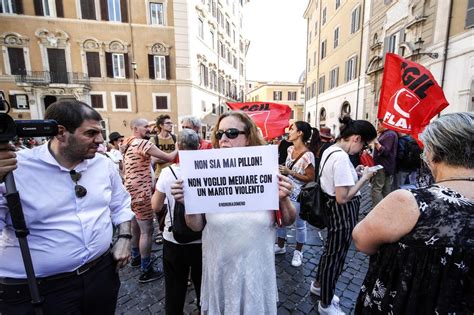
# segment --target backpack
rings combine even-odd
[[[188,243],[201,239],[202,235],[202,232],[196,232],[190,229],[187,225],[185,219],[185,207],[182,203],[175,201],[175,205],[173,211],[171,211],[168,201],[168,209],[170,216],[171,221],[171,225],[169,228],[169,232],[172,232],[174,238],[177,242],[181,244]],[[168,166],[176,179],[178,179],[172,167]]]
[[[159,144],[159,139],[158,134],[155,134],[154,137],[155,144],[158,148]],[[176,135],[171,133],[172,134],[170,134],[172,138],[174,143],[178,142],[177,141],[177,139]]]
[[[320,229],[327,227],[327,212],[329,208],[328,201],[333,198],[321,190],[320,178],[326,163],[331,155],[336,152],[340,152],[342,150],[337,150],[330,153],[324,162],[320,171],[316,182],[310,182],[303,185],[297,199],[300,204],[300,218],[306,221],[310,224]]]
[[[406,136],[399,139],[397,154],[397,161],[398,169],[404,171],[408,171],[410,172],[419,169],[421,165],[421,160],[420,156],[422,152],[422,150],[414,139],[410,136]]]

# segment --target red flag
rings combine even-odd
[[[256,102],[232,103],[228,102],[227,105],[233,110],[240,110],[245,112],[248,114],[261,130],[265,139],[272,139],[280,136],[284,134],[286,129],[289,125],[289,121],[291,114],[291,109],[288,105],[264,102]]]
[[[417,63],[402,58],[396,54],[386,53],[383,79],[382,83],[378,114],[378,118],[383,120],[383,125],[387,128],[405,133],[410,134],[418,141],[418,134],[429,124],[431,119],[449,105],[440,86],[437,83],[429,70]]]

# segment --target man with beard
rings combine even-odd
[[[151,259],[151,255],[153,228],[153,217],[154,213],[151,206],[151,199],[153,191],[151,170],[151,156],[166,161],[171,161],[176,157],[177,149],[170,153],[165,153],[149,141],[150,133],[149,122],[145,119],[139,118],[131,121],[130,126],[132,130],[132,136],[124,140],[121,150],[124,158],[124,184],[131,196],[131,204],[132,210],[135,214],[135,219],[132,220],[132,246],[131,251],[132,257],[131,266],[136,267],[140,266],[142,272],[139,278],[140,283],[150,282],[156,280],[162,275],[162,270],[154,270]]]
[[[85,103],[74,100],[65,100],[51,104],[46,111],[44,119],[55,119],[58,124],[58,134],[47,143],[29,150],[14,153],[10,151],[8,144],[2,144],[0,151],[0,180],[8,172],[13,170],[17,188],[20,193],[21,203],[29,232],[28,241],[40,294],[44,301],[41,306],[44,314],[114,314],[120,283],[117,271],[128,263],[130,256],[131,220],[134,214],[130,209],[130,197],[124,188],[118,171],[110,160],[96,151],[103,140],[100,114]],[[12,223],[12,216],[6,204],[5,198],[0,196],[0,314],[30,314],[34,313],[19,245]],[[117,229],[117,241],[112,245],[113,227]]]

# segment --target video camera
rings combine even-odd
[[[16,137],[48,137],[55,136],[58,132],[58,126],[56,120],[13,120],[12,116],[7,115],[10,110],[10,104],[4,99],[0,95],[0,103],[4,103],[4,108],[6,108],[6,113],[0,113],[0,143],[8,142],[12,140]]]

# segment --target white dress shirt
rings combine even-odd
[[[103,254],[111,246],[113,227],[131,219],[134,215],[130,207],[130,197],[123,185],[119,174],[111,160],[98,153],[93,159],[86,159],[74,168],[82,175],[78,183],[87,189],[87,194],[81,198],[76,197],[74,189],[75,185],[69,174],[69,170],[59,165],[48,149],[48,143],[30,150],[17,151],[18,168],[14,172],[16,186],[19,191],[26,224],[31,233],[27,236],[36,277],[42,277],[72,271]],[[11,217],[3,194],[0,198],[0,277],[19,278],[26,278],[18,241],[12,226]]]

